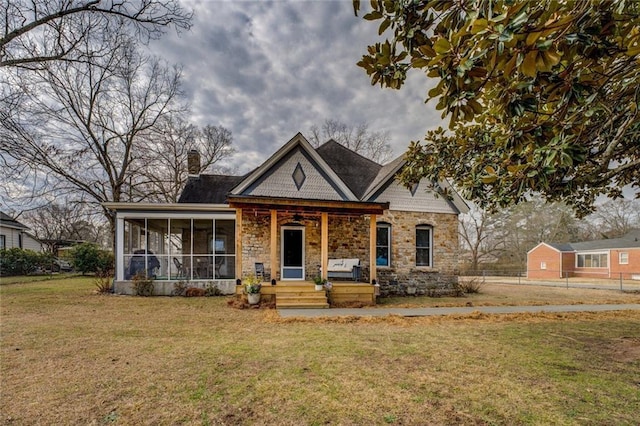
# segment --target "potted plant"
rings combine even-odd
[[[249,304],[254,305],[260,303],[260,298],[261,284],[257,277],[253,275],[244,278],[245,294],[246,292],[247,296]]]
[[[321,276],[317,276],[315,277],[314,278],[315,290],[318,291],[319,291],[323,290],[325,285],[327,282],[327,280],[322,278]]]

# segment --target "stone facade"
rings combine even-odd
[[[458,242],[458,218],[456,214],[411,212],[403,211],[386,211],[385,214],[376,218],[377,223],[383,222],[391,225],[391,267],[377,267],[377,276],[382,296],[391,295],[402,295],[443,294],[453,291],[457,282]],[[370,283],[369,226],[369,216],[346,216],[329,214],[328,245],[328,258],[360,258],[362,270],[361,281]],[[247,274],[254,270],[255,262],[264,263],[266,272],[271,278],[280,279],[280,271],[273,271],[270,262],[270,215],[244,211],[242,219],[242,255],[243,271]],[[305,228],[305,279],[310,280],[319,273],[319,266],[321,262],[321,241],[320,214],[303,214],[301,220],[294,223],[293,213],[278,212],[278,230],[277,255],[280,260],[281,238],[281,226],[299,226]],[[416,267],[416,228],[419,224],[432,226],[433,262],[432,267]]]
[[[411,212],[403,211],[386,211],[384,215],[378,218],[378,223],[387,223],[391,225],[391,258],[390,267],[377,267],[377,274],[381,296],[396,295],[441,295],[455,292],[458,270],[458,218],[456,214]],[[432,267],[416,266],[416,227],[420,225],[426,225],[432,227]]]

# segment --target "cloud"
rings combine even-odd
[[[332,117],[353,125],[367,120],[374,131],[389,131],[395,155],[401,155],[409,141],[421,138],[427,129],[438,125],[442,122],[432,105],[425,105],[427,78],[418,72],[409,77],[404,88],[398,91],[372,86],[366,73],[356,65],[368,45],[378,40],[377,25],[354,16],[351,1],[298,1],[254,2],[192,1],[185,4],[195,11],[192,31],[180,35],[168,34],[149,48],[169,62],[183,64],[185,91],[192,107],[192,121],[199,125],[222,125],[233,133],[237,154],[230,164],[243,173],[257,166],[299,131],[307,135],[311,126]]]

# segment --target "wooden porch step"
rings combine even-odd
[[[290,300],[286,301],[280,300],[276,300],[276,309],[297,308],[320,309],[329,308],[329,304],[325,301],[324,303],[320,303],[316,301],[307,301],[307,302],[295,300]]]
[[[285,286],[281,286],[277,288],[276,297],[276,308],[328,308],[329,306],[325,291],[316,291],[313,285],[306,284],[292,285],[290,284]]]

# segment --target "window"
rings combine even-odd
[[[628,264],[628,252],[620,252],[619,255],[619,264]]]
[[[416,227],[416,266],[432,266],[432,226],[427,226],[421,225]]]
[[[23,242],[22,235],[20,232],[18,235],[18,246],[21,250],[23,247]]]
[[[588,254],[577,254],[577,267],[582,268],[608,268],[608,253],[590,253]]]
[[[6,249],[6,236],[4,235],[0,235],[0,249]]]
[[[377,223],[376,240],[376,266],[385,267],[390,267],[390,251],[391,235],[391,225],[386,223]]]
[[[547,265],[546,262],[542,261],[540,264],[540,268],[541,270],[545,270],[547,269]]]
[[[219,218],[204,219],[179,217],[170,217],[128,218],[124,220],[123,239],[123,259],[124,279],[130,279],[135,275],[142,272],[159,280],[191,280],[232,279],[235,275],[235,220]]]

